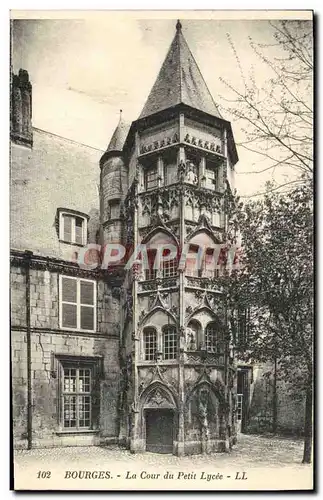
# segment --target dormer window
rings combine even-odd
[[[65,243],[74,244],[82,246],[86,245],[87,241],[87,224],[88,216],[79,212],[65,209],[58,209],[59,235],[59,240]]]

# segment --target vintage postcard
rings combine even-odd
[[[11,15],[10,96],[10,220],[12,448],[13,473],[12,490],[313,490],[313,481],[313,127],[313,11],[24,11],[12,10]]]

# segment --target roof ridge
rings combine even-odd
[[[210,91],[206,81],[205,80],[198,64],[194,56],[194,55],[190,49],[190,48],[184,36],[183,34],[183,36],[184,40],[190,53],[192,57],[196,67],[198,71],[200,76],[204,82],[205,85],[213,102],[214,105],[218,111],[219,115],[218,105],[215,102],[212,94]],[[221,115],[220,116],[221,118]]]
[[[181,46],[179,38],[180,35],[180,33],[185,41],[182,31],[182,25],[179,19],[178,20],[176,26],[177,33],[176,34],[178,37],[178,43],[179,59],[179,63],[181,63]],[[183,81],[182,76],[182,71],[181,64],[179,64],[179,71],[180,91],[180,98],[181,102],[183,100],[183,96],[182,81]]]

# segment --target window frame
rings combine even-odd
[[[61,399],[62,425],[63,429],[75,429],[79,431],[88,430],[92,427],[92,395],[93,377],[92,368],[88,366],[79,366],[71,364],[70,365],[64,364],[62,366],[62,376]],[[65,416],[65,408],[66,406],[65,399],[70,399],[75,397],[75,426],[69,425],[65,425],[66,421]],[[80,415],[80,399],[84,396],[89,399],[88,407],[89,417],[87,420],[84,416],[83,421],[88,420],[90,425],[80,425],[81,420]],[[75,390],[65,390],[65,376],[68,375],[67,370],[75,370]],[[81,377],[80,374],[80,370],[87,370],[89,373],[89,391],[81,391],[80,386]],[[71,407],[69,404],[69,412],[71,412]],[[68,422],[72,421],[71,416]],[[67,380],[71,380],[70,376]],[[83,402],[84,406],[87,403]]]
[[[140,336],[140,361],[144,364],[149,364],[158,362],[174,364],[178,361],[179,350],[179,345],[178,330],[175,324],[171,323],[169,324],[165,324],[161,327],[156,327],[152,325],[148,325],[144,327],[141,331]],[[154,333],[155,337],[155,347],[154,354],[147,360],[146,353],[146,337],[147,333]],[[174,357],[166,357],[165,348],[165,336],[168,335],[168,330],[172,328],[173,329],[172,348],[168,354],[172,354]]]
[[[59,226],[58,230],[59,236],[59,240],[64,243],[72,245],[76,245],[82,247],[87,244],[87,234],[88,216],[80,212],[67,209],[58,209],[58,224]],[[71,217],[72,221],[71,226],[71,241],[66,240],[64,237],[64,230],[65,228],[64,217]],[[82,243],[76,242],[76,219],[82,219]]]
[[[59,323],[60,329],[74,331],[93,333],[97,332],[97,281],[95,280],[71,276],[59,274]],[[76,280],[77,285],[76,294],[76,302],[63,301],[63,278],[67,279]],[[67,327],[63,325],[63,304],[67,304],[76,305],[76,327]],[[89,282],[93,284],[93,304],[81,304],[81,281]],[[93,307],[93,330],[81,328],[81,307]]]
[[[103,356],[76,356],[65,354],[54,354],[51,362],[56,364],[57,378],[57,399],[58,403],[57,412],[58,433],[66,434],[95,432],[99,432],[100,398],[100,381],[103,375]],[[64,410],[64,396],[70,394],[75,394],[69,393],[64,390],[65,370],[70,368],[78,370],[83,369],[90,369],[90,391],[75,393],[76,397],[84,395],[90,395],[90,419],[89,426],[79,427],[79,408],[77,411],[76,427],[65,427]],[[79,403],[76,404],[78,409]]]

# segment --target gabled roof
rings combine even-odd
[[[106,152],[117,151],[119,152],[122,151],[124,144],[130,128],[130,124],[126,122],[122,119],[122,115],[120,112],[120,119],[118,124],[113,134],[109,144],[107,148]]]
[[[222,118],[216,105],[209,91],[201,73],[193,56],[182,33],[182,24],[178,21],[176,27],[176,33],[159,73],[140,116],[140,119],[181,103],[185,104],[219,118]]]

